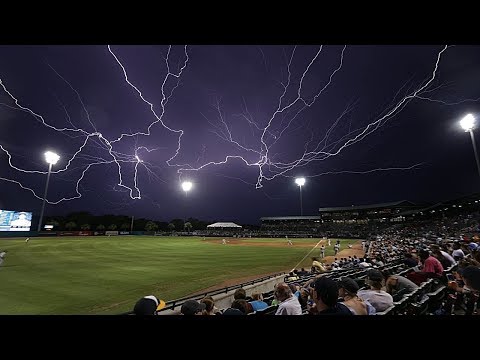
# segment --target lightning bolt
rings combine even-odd
[[[59,179],[64,179],[76,170],[81,174],[74,181],[74,194],[57,199],[45,199],[50,205],[81,198],[82,182],[88,172],[93,168],[112,166],[116,168],[116,182],[111,191],[128,194],[130,200],[149,199],[156,206],[160,206],[141,192],[139,174],[146,174],[149,180],[165,182],[156,172],[164,169],[148,160],[152,152],[169,149],[158,146],[152,148],[141,145],[141,140],[150,137],[154,127],[160,127],[176,138],[176,147],[166,156],[165,166],[176,169],[180,181],[184,175],[236,161],[257,171],[255,183],[235,178],[259,190],[265,183],[280,177],[294,177],[293,173],[300,168],[336,157],[349,147],[365,140],[388,122],[394,120],[408,104],[415,100],[450,105],[479,101],[480,99],[466,99],[450,102],[435,98],[432,93],[449,85],[442,84],[434,86],[442,56],[449,46],[443,46],[432,60],[432,72],[419,84],[415,85],[412,77],[402,84],[390,101],[378,115],[364,120],[365,125],[352,129],[351,118],[360,99],[352,99],[343,110],[334,116],[323,135],[312,132],[303,147],[285,155],[281,151],[281,141],[295,135],[297,131],[309,128],[304,117],[332,87],[348,60],[349,49],[345,44],[335,56],[335,64],[322,83],[315,82],[314,68],[320,65],[327,46],[320,45],[300,69],[294,68],[299,54],[295,45],[285,57],[283,77],[279,82],[279,91],[274,98],[274,104],[265,116],[254,118],[244,97],[240,111],[229,116],[222,108],[221,98],[217,99],[213,105],[215,119],[210,119],[204,114],[200,114],[211,126],[211,132],[223,142],[231,146],[231,150],[215,159],[207,159],[205,145],[193,164],[179,164],[177,160],[182,149],[182,141],[185,131],[177,126],[168,125],[166,119],[168,105],[186,72],[190,61],[189,49],[187,45],[181,47],[181,58],[176,67],[172,65],[174,47],[168,46],[163,61],[164,73],[159,81],[160,99],[151,99],[129,75],[128,66],[122,58],[120,49],[107,44],[108,56],[119,75],[131,90],[134,97],[149,110],[148,119],[142,119],[141,130],[124,132],[110,139],[98,129],[80,93],[68,79],[47,62],[47,67],[74,93],[86,119],[85,128],[74,122],[65,105],[55,96],[65,118],[66,126],[56,126],[37,111],[22,103],[7,86],[5,81],[0,77],[0,87],[12,103],[1,102],[0,106],[26,113],[48,130],[70,138],[77,145],[72,153],[63,155],[62,166],[50,172]],[[24,174],[43,176],[48,171],[22,168],[12,150],[6,144],[0,144],[0,153],[5,155],[8,167],[20,175]],[[418,169],[422,164],[403,167],[387,167],[364,170],[327,171],[305,176],[310,177],[344,174],[366,174],[388,171],[405,171]],[[231,121],[242,121],[242,126],[247,126],[253,140],[249,142],[234,132]],[[1,175],[0,180],[12,183],[29,192],[36,198],[43,200],[36,190],[15,179]],[[117,150],[128,140],[136,143],[126,154]],[[337,134],[347,119],[351,120],[347,133]],[[266,71],[267,59],[262,49],[258,48]],[[125,167],[133,168],[133,176],[125,175]],[[316,83],[313,89],[305,84]],[[89,148],[96,153],[88,153]]]
[[[159,123],[167,130],[178,135],[178,146],[175,152],[168,160],[167,165],[177,156],[180,150],[183,130],[172,129],[163,122],[166,105],[179,85],[181,76],[189,61],[188,46],[184,46],[185,60],[177,72],[171,70],[169,59],[172,48],[170,45],[165,58],[166,72],[161,87],[160,110],[158,114],[152,102],[148,101],[139,89],[130,81],[125,67],[109,45],[108,50],[122,70],[125,80],[135,91],[143,102],[148,105],[155,119],[148,126],[145,131],[140,131],[133,133],[122,133],[117,139],[108,139],[97,129],[81,95],[67,79],[63,76],[48,62],[47,66],[76,94],[77,99],[81,105],[87,120],[93,131],[93,133],[74,125],[66,107],[56,98],[64,110],[67,121],[72,127],[57,127],[46,121],[42,115],[28,107],[21,104],[19,100],[7,87],[0,77],[0,85],[5,93],[13,100],[15,106],[4,103],[0,103],[3,106],[28,113],[44,126],[49,129],[67,136],[73,139],[83,138],[83,142],[73,154],[67,158],[64,167],[51,171],[52,175],[58,175],[64,172],[78,170],[71,164],[76,160],[85,160],[90,163],[82,167],[81,175],[76,182],[74,196],[64,197],[56,201],[45,199],[49,204],[58,204],[62,202],[80,198],[82,195],[79,189],[86,173],[94,166],[101,165],[116,164],[118,172],[118,186],[128,192],[131,199],[141,199],[141,192],[138,186],[138,171],[139,165],[146,170],[148,175],[158,177],[153,171],[150,163],[142,160],[139,152],[144,151],[148,153],[159,149],[149,149],[144,146],[136,146],[132,154],[124,154],[114,150],[114,145],[120,142],[125,138],[150,135],[152,127]],[[11,152],[0,143],[0,149],[7,157],[9,167],[19,173],[45,175],[48,171],[25,169],[15,165]],[[122,164],[134,164],[133,187],[127,186],[124,182],[122,171]],[[0,180],[16,184],[23,189],[29,191],[38,199],[44,200],[36,191],[17,180],[0,176]],[[94,156],[83,153],[88,146],[108,152],[108,156]],[[171,79],[175,79],[174,84],[171,88],[167,89],[167,82]]]
[[[353,110],[358,100],[348,105],[327,130],[323,137],[312,136],[305,144],[303,154],[295,159],[284,162],[275,159],[276,155],[271,155],[272,147],[284,136],[297,130],[290,128],[303,112],[314,106],[317,101],[330,87],[337,73],[341,71],[345,61],[347,46],[342,47],[337,66],[330,74],[327,82],[308,98],[304,94],[304,84],[313,66],[318,62],[324,47],[320,46],[302,71],[296,86],[293,80],[292,68],[297,46],[293,49],[287,58],[286,71],[286,80],[280,83],[282,90],[277,101],[277,105],[265,122],[264,126],[259,125],[259,121],[254,121],[244,101],[244,112],[235,116],[246,120],[251,129],[252,134],[259,130],[258,148],[252,148],[240,143],[234,136],[218,101],[213,106],[217,113],[217,124],[207,119],[213,127],[213,133],[224,141],[232,144],[238,150],[255,155],[256,159],[250,161],[242,155],[226,155],[223,160],[206,162],[202,165],[182,167],[176,171],[181,175],[186,172],[199,171],[207,167],[223,165],[229,161],[235,159],[241,160],[246,166],[258,168],[257,181],[255,185],[256,189],[263,188],[263,181],[270,181],[280,176],[293,177],[290,173],[313,162],[324,161],[341,153],[347,148],[365,139],[399,114],[406,106],[410,102],[415,99],[433,101],[422,94],[441,88],[443,84],[433,89],[430,84],[436,79],[439,65],[442,56],[449,46],[445,45],[437,54],[431,74],[423,83],[414,87],[399,99],[397,99],[405,87],[412,87],[412,78],[406,81],[395,94],[392,101],[382,113],[362,127],[352,130],[336,140],[330,140],[332,133]],[[344,170],[336,172],[330,171],[313,175],[310,177],[322,176],[332,174],[366,174],[383,171],[389,171],[412,170],[417,169],[420,164],[416,164],[408,167],[398,167],[380,168],[361,171]],[[287,100],[287,91],[295,91],[296,96],[292,100]],[[262,51],[263,62],[265,62],[264,55]]]

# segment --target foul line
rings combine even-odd
[[[308,252],[302,259],[290,272],[291,272],[297,268],[303,261],[303,260],[307,258],[307,257],[311,252],[317,248],[317,246],[324,240],[322,239]]]

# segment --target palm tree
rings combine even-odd
[[[186,222],[184,225],[185,230],[187,230],[187,232],[191,232],[190,231],[192,228],[192,224],[190,222]]]
[[[105,230],[105,226],[103,224],[99,224],[96,228],[97,231],[103,231]]]
[[[168,227],[170,231],[174,231],[175,229],[175,225],[173,223],[169,223],[168,226]]]
[[[120,227],[121,230],[129,230],[130,226],[131,225],[127,223],[123,223]]]
[[[117,225],[116,224],[112,224],[108,226],[108,229],[111,230],[116,230],[117,229]]]

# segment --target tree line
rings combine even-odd
[[[131,217],[120,215],[105,215],[95,216],[88,212],[75,212],[64,216],[54,216],[46,217],[44,224],[53,225],[53,230],[65,230],[70,231],[75,230],[79,230],[88,231],[86,230],[99,231],[112,230],[127,231],[131,231]],[[208,222],[193,218],[188,218],[185,223],[183,219],[173,219],[169,222],[159,221],[143,218],[139,218],[133,220],[133,231],[183,231],[204,230],[212,222]]]

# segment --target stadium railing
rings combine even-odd
[[[225,294],[232,290],[236,290],[236,289],[262,282],[266,280],[274,278],[286,274],[286,272],[280,272],[266,276],[235,285],[229,286],[219,289],[198,294],[184,297],[173,300],[166,302],[166,306],[161,310],[156,313],[160,313],[169,310],[174,310],[182,305],[188,300],[200,300],[207,296],[213,296],[221,294]],[[129,312],[122,313],[119,315],[133,315],[133,311],[127,311]]]

